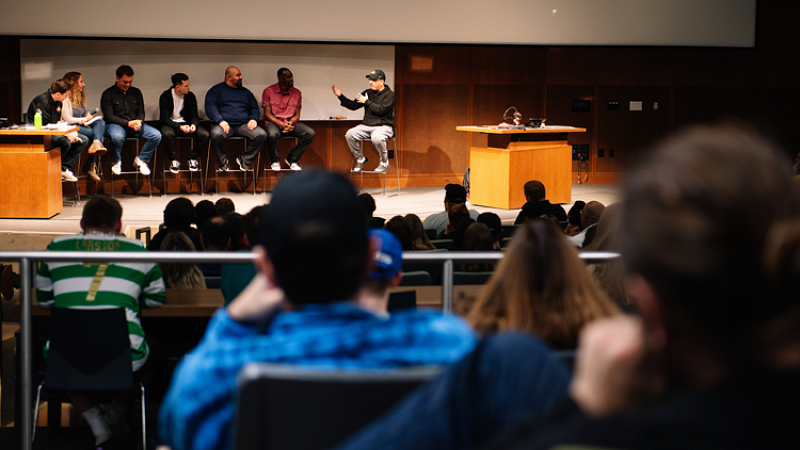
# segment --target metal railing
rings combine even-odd
[[[21,450],[32,450],[31,437],[33,428],[32,415],[33,388],[32,383],[32,299],[33,283],[37,262],[145,262],[168,263],[242,263],[253,262],[254,253],[212,252],[95,252],[73,251],[44,251],[10,252],[0,252],[0,262],[19,262],[20,276],[20,328],[21,342],[20,349],[21,399],[22,405],[16,405],[22,413]],[[488,262],[501,260],[503,256],[503,252],[437,252],[425,253],[409,252],[403,254],[403,261],[434,264],[443,263],[442,294],[442,304],[444,313],[451,313],[453,304],[453,282],[454,262]],[[619,257],[619,254],[610,252],[584,252],[578,256],[588,263],[602,262]]]

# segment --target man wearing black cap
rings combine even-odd
[[[437,238],[443,235],[447,227],[449,220],[448,211],[456,205],[464,204],[466,201],[466,190],[462,185],[454,184],[449,184],[445,187],[446,193],[444,203],[445,211],[427,217],[423,222],[423,228],[436,230],[436,234]],[[477,220],[480,212],[473,210],[469,210],[470,219]]]
[[[355,110],[365,107],[364,119],[361,124],[349,130],[346,134],[347,141],[356,160],[356,164],[353,170],[357,172],[362,170],[368,160],[363,154],[359,144],[361,140],[370,139],[380,155],[381,162],[374,171],[384,173],[389,166],[386,142],[394,136],[394,117],[395,93],[385,84],[386,78],[385,73],[381,70],[374,70],[365,76],[369,81],[370,88],[357,95],[354,102],[343,95],[340,87],[332,86],[333,93],[339,98],[341,105],[351,110]]]
[[[262,246],[254,250],[258,275],[239,297],[215,314],[200,345],[187,356],[177,369],[160,413],[160,435],[173,450],[226,449],[230,443],[229,429],[235,410],[236,375],[248,362],[276,362],[301,365],[346,367],[350,369],[382,369],[409,366],[446,364],[457,361],[475,346],[475,335],[462,319],[435,312],[411,312],[395,314],[388,318],[355,298],[370,265],[374,270],[386,265],[386,255],[379,255],[382,263],[368,264],[382,248],[382,243],[368,239],[365,216],[355,191],[344,177],[326,172],[304,171],[283,180],[277,187],[261,221]]]

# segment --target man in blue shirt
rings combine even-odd
[[[205,100],[205,111],[212,123],[210,134],[211,144],[216,154],[219,171],[228,171],[228,161],[224,146],[229,136],[238,136],[248,138],[250,142],[246,150],[236,160],[241,170],[246,171],[252,171],[252,163],[268,138],[266,131],[258,126],[258,121],[260,114],[258,103],[252,92],[242,86],[242,78],[241,71],[232,65],[225,70],[225,81],[214,86],[207,92]]]
[[[235,412],[236,375],[245,363],[259,361],[356,370],[447,364],[457,361],[475,347],[475,334],[461,318],[436,312],[407,312],[388,316],[356,300],[358,291],[376,253],[381,248],[379,242],[368,239],[365,215],[352,186],[341,175],[315,171],[304,171],[283,180],[277,187],[261,221],[261,246],[255,249],[255,263],[259,272],[251,284],[226,308],[219,310],[212,319],[201,344],[180,362],[161,408],[160,435],[166,444],[177,450],[226,449],[229,445],[231,420]]]

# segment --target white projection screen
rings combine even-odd
[[[285,66],[293,71],[295,86],[303,92],[302,119],[311,120],[327,119],[339,115],[349,119],[363,119],[363,110],[351,111],[340,106],[331,89],[332,84],[342,87],[342,93],[351,98],[369,86],[365,75],[374,69],[383,69],[387,76],[387,84],[394,88],[394,45],[382,45],[224,42],[158,41],[39,39],[22,39],[20,43],[21,77],[23,114],[32,99],[48,89],[53,80],[59,78],[69,71],[77,71],[83,74],[90,108],[99,107],[101,92],[115,83],[115,70],[119,65],[126,64],[132,66],[135,72],[133,85],[143,91],[147,121],[158,119],[158,100],[161,93],[171,85],[170,78],[173,73],[182,72],[189,75],[192,91],[197,95],[201,117],[207,117],[204,111],[205,92],[212,86],[223,81],[225,68],[233,64],[242,71],[243,85],[253,92],[260,104],[263,89],[277,82],[277,70]]]
[[[358,43],[437,43],[540,45],[616,45],[754,47],[755,32],[756,0],[509,0],[492,2],[483,0],[405,0],[393,2],[306,0],[288,3],[253,0],[226,2],[215,0],[176,1],[172,0],[141,0],[134,2],[99,0],[84,0],[80,2],[55,2],[51,0],[30,0],[6,2],[0,15],[0,34],[22,36],[282,41]]]

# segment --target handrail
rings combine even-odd
[[[32,406],[32,304],[33,276],[36,272],[35,262],[107,262],[111,261],[128,262],[163,262],[167,263],[188,262],[246,263],[254,260],[255,254],[238,252],[148,252],[36,251],[0,251],[0,262],[18,261],[20,265],[21,293],[20,309],[21,357],[21,409],[22,413],[21,450],[31,450],[32,420],[31,412]],[[443,263],[442,301],[445,315],[451,313],[453,296],[453,271],[455,261],[464,262],[498,261],[504,257],[502,252],[453,252],[424,253],[408,252],[403,253],[403,260],[424,263]],[[619,253],[607,252],[582,252],[578,256],[587,263],[602,262],[620,257]]]

